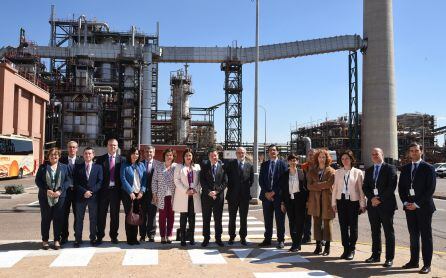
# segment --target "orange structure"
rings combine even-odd
[[[13,134],[27,137],[33,140],[34,159],[41,163],[44,157],[43,151],[45,135],[45,121],[46,105],[49,100],[49,93],[45,84],[41,83],[38,79],[29,74],[22,73],[15,69],[14,65],[3,61],[0,65],[0,133],[3,135],[9,135]]]

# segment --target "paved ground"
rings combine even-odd
[[[115,245],[107,243],[100,247],[90,247],[87,243],[78,249],[73,249],[71,242],[61,250],[40,250],[39,233],[40,217],[38,207],[35,203],[37,197],[32,178],[20,180],[27,189],[27,193],[10,199],[0,199],[0,222],[3,227],[0,231],[0,277],[51,276],[99,276],[172,277],[200,277],[204,276],[219,277],[311,277],[315,276],[326,277],[375,277],[391,275],[398,277],[418,275],[416,270],[402,270],[401,266],[409,260],[408,235],[404,214],[400,208],[395,215],[395,223],[397,246],[394,267],[390,269],[385,269],[379,265],[362,263],[370,254],[370,239],[369,224],[366,215],[360,216],[359,243],[355,260],[350,262],[337,259],[342,252],[339,240],[339,228],[336,219],[334,227],[335,240],[330,257],[313,256],[314,244],[305,245],[299,255],[273,249],[260,249],[255,245],[263,238],[263,217],[259,207],[252,206],[249,215],[249,239],[251,243],[247,248],[237,244],[231,247],[218,248],[214,243],[204,250],[198,245],[193,247],[181,248],[177,242],[168,246],[157,243],[145,243],[135,248],[122,243]],[[446,200],[436,200],[437,210],[433,219],[434,248],[435,252],[431,277],[446,277],[446,220]],[[446,179],[439,179],[437,189],[446,192]],[[123,241],[126,234],[121,224],[119,239]],[[197,215],[197,233],[201,228],[201,216]],[[0,181],[0,190],[2,185],[16,181]],[[223,223],[227,223],[227,212],[225,212]],[[84,227],[88,227],[88,215]],[[178,227],[178,215],[174,226]],[[88,232],[84,232],[84,238],[88,238]],[[202,238],[197,236],[196,240],[200,242]],[[125,216],[121,213],[122,224]]]

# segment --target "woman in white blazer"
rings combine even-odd
[[[177,166],[174,176],[175,190],[173,205],[173,210],[176,212],[180,212],[180,237],[182,246],[186,246],[186,239],[189,239],[190,244],[194,245],[195,214],[202,211],[201,204],[200,194],[201,188],[199,182],[200,164],[194,164],[194,156],[191,149],[187,148],[183,154],[183,164]],[[186,223],[189,222],[189,229],[186,233]]]
[[[352,150],[346,150],[341,155],[342,168],[338,169],[335,173],[332,198],[332,205],[334,212],[338,212],[342,242],[344,248],[344,252],[341,256],[341,259],[352,260],[355,253],[355,247],[358,237],[358,215],[363,212],[365,212],[366,205],[365,196],[362,189],[363,181],[363,171],[352,166],[355,160]]]

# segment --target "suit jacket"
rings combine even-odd
[[[181,164],[177,164],[174,175],[175,191],[173,203],[173,210],[176,212],[188,212],[188,205],[189,195],[186,193],[189,187],[195,189],[198,194],[193,194],[194,213],[198,213],[202,211],[200,196],[201,187],[200,184],[200,165],[195,163],[192,168],[193,178],[193,182],[189,185],[188,174],[188,168]]]
[[[84,195],[86,191],[92,191],[94,195],[90,198],[95,198],[97,194],[101,188],[103,183],[103,174],[101,166],[93,163],[90,170],[90,174],[88,180],[86,173],[86,165],[84,161],[82,164],[78,164],[75,166],[74,173],[73,178],[74,176],[74,185],[76,193],[76,198],[78,201],[85,200]]]
[[[141,192],[145,193],[146,189],[146,186],[147,172],[143,163],[140,162],[134,166],[128,162],[124,162],[121,166],[120,172],[120,176],[122,184],[122,188],[126,193],[130,195],[134,190],[134,169],[136,169],[139,175],[140,181],[140,192]]]
[[[397,206],[395,194],[395,190],[397,185],[397,175],[395,166],[386,163],[382,163],[377,180],[376,186],[378,190],[378,196],[381,203],[377,208],[379,208],[393,213],[394,210],[397,210]],[[374,172],[374,165],[366,169],[365,174],[363,185],[363,191],[367,198],[367,208],[373,208],[371,204],[371,199],[376,196],[374,194],[375,183],[373,178]]]
[[[227,175],[224,169],[222,161],[218,161],[217,166],[218,164],[216,171],[215,182],[212,173],[211,164],[209,160],[207,160],[201,165],[200,178],[200,182],[202,189],[202,200],[209,200],[213,199],[209,196],[209,192],[213,191],[217,191],[217,199],[224,200],[224,191],[227,185]]]
[[[73,176],[74,170],[76,164],[80,164],[84,162],[83,158],[80,156],[76,156],[75,163],[74,165],[70,166],[68,159],[68,156],[64,156],[59,159],[60,164],[61,163],[67,165],[67,169],[68,169],[71,180],[73,180]]]
[[[269,169],[271,160],[266,161],[261,164],[259,179],[261,190],[259,198],[262,201],[267,201],[264,193],[273,191],[275,192],[274,201],[280,203],[280,188],[279,179],[288,168],[284,160],[278,159],[275,165],[275,169],[273,179],[273,184],[272,189],[268,179]]]
[[[415,192],[415,196],[410,196],[411,174],[412,163],[409,163],[403,166],[401,172],[399,180],[398,189],[400,198],[403,203],[408,202],[413,202],[420,207],[416,209],[421,209],[432,213],[436,210],[435,205],[433,199],[433,195],[435,191],[436,185],[436,175],[435,170],[433,166],[423,161],[422,160],[419,164],[414,177],[413,186]]]
[[[47,199],[47,191],[50,187],[50,184],[47,184],[46,173],[51,171],[49,163],[45,163],[40,165],[38,170],[36,174],[35,182],[39,189],[38,198],[42,198]],[[71,178],[69,174],[68,168],[66,165],[59,162],[57,168],[56,175],[59,175],[61,183],[60,184],[60,189],[61,194],[59,198],[63,198],[66,196],[66,192],[67,188],[71,185]]]
[[[280,177],[279,183],[280,185],[281,199],[285,204],[287,208],[292,200],[293,201],[290,196],[289,183],[289,177],[290,171],[288,170]],[[308,192],[306,188],[306,180],[305,175],[303,171],[299,169],[297,169],[297,173],[299,181],[299,191],[296,198],[294,200],[300,203],[304,206],[306,206],[306,204],[308,196]]]
[[[146,180],[145,178],[146,185],[145,183],[146,190],[145,194],[148,195],[148,199],[151,200],[153,195],[152,192],[152,184],[153,174],[156,166],[157,167],[160,163],[160,162],[154,159],[153,160],[152,167],[150,172],[147,172],[148,165],[148,161],[147,160],[143,160],[140,162],[144,164],[146,175]]]
[[[240,171],[239,162],[237,159],[235,159],[226,164],[225,167],[228,179],[226,198],[229,202],[233,202],[241,200],[251,200],[250,188],[253,184],[254,176],[253,165],[245,160],[243,167],[243,171]]]
[[[110,179],[110,170],[109,157],[108,153],[105,154],[96,158],[96,164],[102,166],[103,179],[102,184],[102,189],[108,188],[109,187]],[[115,169],[114,173],[115,179],[115,186],[121,187],[120,171],[121,165],[125,160],[124,156],[118,155],[116,153],[115,162]]]

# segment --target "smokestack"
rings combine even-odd
[[[364,32],[363,36],[367,41],[367,49],[363,56],[363,86],[362,109],[362,154],[363,160],[366,166],[371,165],[371,148],[376,147],[383,148],[385,159],[398,159],[397,136],[396,102],[394,69],[394,46],[392,0],[364,0]]]

